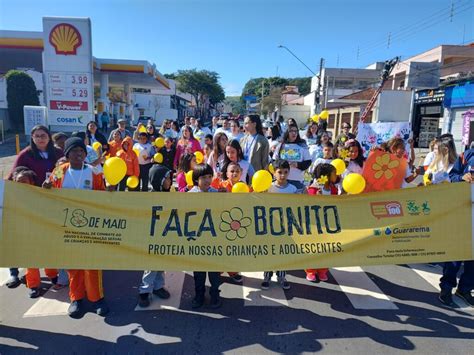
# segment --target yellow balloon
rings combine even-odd
[[[312,116],[312,121],[316,123],[318,123],[319,119],[319,115],[316,114]]]
[[[194,154],[196,158],[196,163],[198,164],[202,164],[204,159],[203,153],[199,151],[196,151]]]
[[[139,132],[142,133],[147,133],[146,127],[142,126],[139,128]]]
[[[232,188],[232,193],[248,193],[250,190],[248,186],[244,183],[243,182],[239,182],[235,184],[234,184]]]
[[[116,185],[125,177],[127,170],[127,166],[125,162],[121,159],[117,157],[113,157],[106,160],[103,168],[104,172],[104,176],[107,182],[111,185]]]
[[[275,172],[273,165],[270,163],[268,166],[268,171],[273,175]]]
[[[154,142],[156,147],[158,148],[162,148],[163,147],[165,143],[163,138],[161,137],[157,137],[159,138],[156,138]]]
[[[338,175],[340,175],[345,171],[346,167],[345,162],[341,159],[334,159],[331,163],[336,169],[337,176]]]
[[[194,186],[194,183],[192,178],[193,174],[193,170],[188,171],[185,175],[186,181],[186,182],[189,188],[190,187]]]
[[[138,148],[134,148],[133,150],[137,156],[138,158],[140,154],[140,152]]]
[[[138,177],[134,176],[129,176],[127,180],[127,187],[134,189],[138,186],[139,182],[139,181]]]
[[[329,116],[329,111],[327,110],[323,110],[319,115],[320,118],[324,120],[327,120]]]
[[[253,190],[257,192],[261,192],[265,191],[269,189],[272,183],[272,176],[268,171],[264,170],[259,170],[253,175],[252,180],[252,184]]]
[[[92,148],[96,151],[98,151],[101,147],[102,149],[102,146],[100,142],[94,142],[92,146]]]
[[[355,173],[349,173],[344,179],[342,185],[343,185],[343,189],[349,194],[354,194],[352,195],[358,194],[364,191],[366,184],[366,182],[363,176],[359,174]]]
[[[160,153],[156,153],[153,157],[154,162],[161,164],[163,161],[163,155]]]

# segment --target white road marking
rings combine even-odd
[[[442,274],[442,267],[438,266],[431,266],[427,264],[409,264],[408,266],[418,275],[435,288],[439,293],[440,289],[439,285]],[[455,295],[453,290],[453,302],[459,307],[458,309],[471,313],[474,313],[474,307],[469,306],[465,301]]]
[[[273,275],[272,281],[268,290],[261,290],[261,283],[263,280],[263,272],[246,272],[242,274],[244,278],[242,287],[244,299],[245,299],[244,306],[253,306],[280,307],[289,305],[285,295],[284,290],[273,280],[276,280],[276,275]]]
[[[67,315],[67,310],[69,306],[70,302],[69,295],[69,289],[70,288],[66,287],[58,291],[54,291],[50,289],[43,295],[39,298],[37,302],[23,315],[24,318],[29,317],[58,316],[56,315]],[[27,297],[26,293],[24,297]]]
[[[170,293],[170,298],[165,300],[159,298],[158,296],[152,295],[150,306],[146,308],[142,308],[137,305],[135,308],[135,311],[146,311],[162,309],[179,309],[181,301],[181,297],[185,279],[186,272],[181,272],[171,271],[169,272],[165,272],[165,287]]]
[[[360,267],[344,267],[342,268],[331,268],[330,272],[338,284],[340,288],[346,295],[355,309],[399,309],[380,289],[368,276]]]

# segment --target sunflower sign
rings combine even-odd
[[[397,189],[401,187],[406,173],[407,165],[407,161],[403,158],[399,159],[396,155],[380,150],[376,150],[370,152],[364,166],[363,172],[362,174],[366,181],[366,185],[365,192],[383,191]]]
[[[359,123],[358,126],[357,139],[360,143],[364,152],[364,157],[368,157],[371,148],[378,146],[392,138],[399,137],[404,140],[407,154],[410,152],[410,146],[408,142],[411,136],[410,122],[380,122],[378,123]]]

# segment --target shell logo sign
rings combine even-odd
[[[69,24],[65,23],[60,23],[53,27],[50,33],[49,37],[49,41],[51,45],[55,48],[56,54],[69,55],[77,55],[77,48],[82,45],[82,39],[80,33],[77,28]]]

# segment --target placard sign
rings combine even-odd
[[[25,135],[30,135],[31,131],[34,126],[39,125],[47,126],[47,107],[43,106],[24,106],[24,119]]]
[[[91,41],[91,29],[90,18],[43,18],[44,48],[43,60],[49,123],[54,131],[54,126],[71,126],[71,130],[76,130],[80,127],[85,127],[88,122],[94,119],[93,84],[93,73]]]

